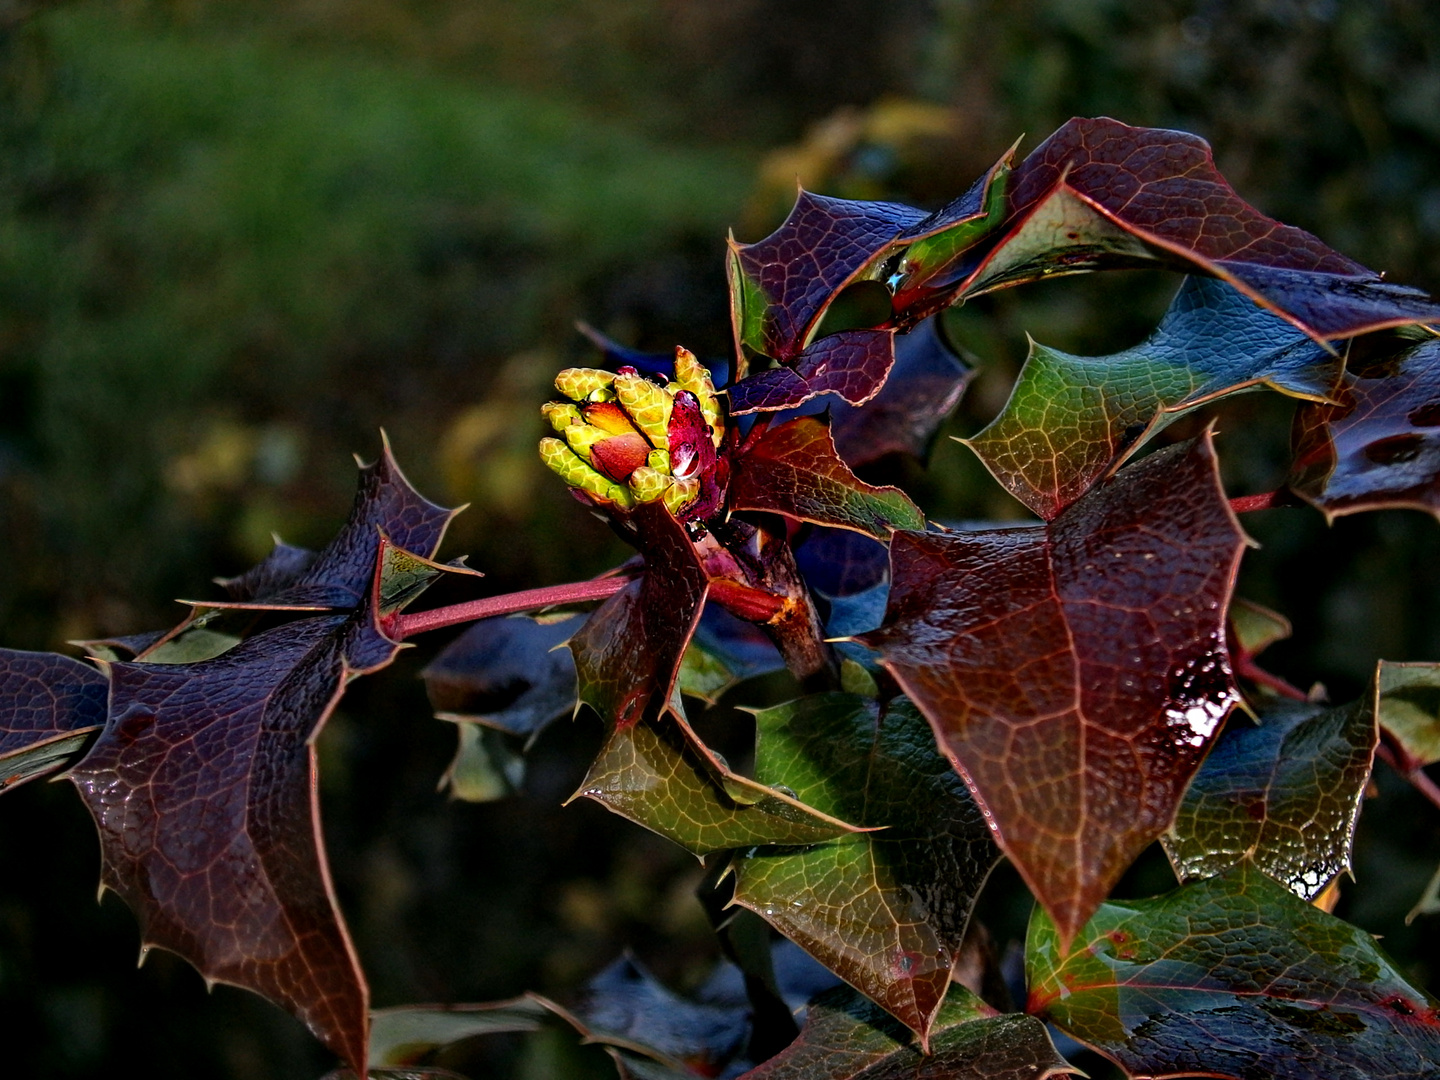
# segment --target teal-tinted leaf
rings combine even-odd
[[[534,1031],[550,1020],[552,1014],[533,997],[526,996],[510,1000],[476,1005],[444,1005],[406,1006],[372,1011],[370,1031],[370,1061],[379,1066],[398,1066],[418,1063],[427,1055],[461,1040],[487,1034]]]
[[[845,837],[798,851],[750,850],[735,858],[735,902],[750,908],[924,1038],[945,995],[974,901],[999,856],[983,817],[960,777],[937,749],[929,724],[910,702],[900,697],[884,706],[853,693],[812,695],[757,713],[756,773],[760,782],[787,789],[806,804],[838,818],[882,831]]]
[[[1293,628],[1285,616],[1253,602],[1238,597],[1233,599],[1229,609],[1228,618],[1232,644],[1249,656],[1254,657],[1276,642],[1290,638]]]
[[[1043,1025],[1031,1016],[997,1013],[964,987],[954,983],[938,1012],[931,1031],[928,1055],[921,1050],[913,1033],[849,987],[827,991],[810,1004],[800,1036],[787,1050],[744,1075],[743,1080],[1024,1080],[1038,1080],[1077,1073],[1058,1054]]]
[[[1189,787],[1171,828],[1161,840],[1182,882],[1211,877],[1247,858],[1306,901],[1314,898],[1341,872],[1349,869],[1354,830],[1369,777],[1377,738],[1373,703],[1368,700],[1337,708],[1277,702],[1267,706],[1257,727],[1242,715],[1234,715]]]
[[[1067,953],[1048,917],[1037,908],[1026,945],[1030,1009],[1120,1063],[1131,1077],[1209,1076],[1250,1080],[1433,1080],[1440,1057],[1440,1021],[1435,1002],[1405,980],[1368,934],[1304,902],[1251,864],[1243,863],[1226,873],[1148,900],[1112,902],[1102,906]]]
[[[108,682],[106,676],[88,664],[57,654],[0,649],[0,792],[61,768],[105,722]]]
[[[1210,278],[1188,277],[1154,335],[1139,345],[1108,357],[1084,358],[1034,344],[1005,409],[991,424],[967,442],[1004,487],[1042,518],[1051,519],[1178,416],[1219,396],[1263,384],[1296,396],[1323,401],[1339,377],[1340,361],[1287,322],[1262,309],[1226,283]]]
[[[525,760],[522,752],[503,731],[477,723],[458,720],[454,723],[459,737],[456,753],[440,782],[440,788],[448,791],[455,798],[469,802],[491,802],[519,793],[525,774]]]
[[[1377,670],[1377,714],[1380,725],[1400,751],[1402,769],[1422,768],[1440,761],[1440,665],[1423,663],[1399,663],[1380,661]]]

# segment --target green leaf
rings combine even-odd
[[[1379,723],[1397,745],[1403,756],[1402,767],[1422,768],[1440,761],[1440,665],[1424,663],[1399,663],[1380,661],[1377,668],[1377,712]]]
[[[1373,703],[1364,701],[1337,708],[1297,703],[1276,703],[1267,708],[1258,727],[1233,714],[1223,734],[1191,783],[1171,828],[1161,840],[1182,883],[1211,877],[1247,858],[1306,901],[1314,898],[1341,872],[1349,869],[1354,830],[1370,773],[1377,736]]]
[[[1133,1077],[1200,1075],[1250,1080],[1260,1077],[1282,1080],[1433,1080],[1440,1055],[1440,1022],[1435,1003],[1402,977],[1368,934],[1304,902],[1249,863],[1243,863],[1225,874],[1150,899],[1103,904],[1067,954],[1050,919],[1037,908],[1027,941],[1028,1009],[1113,1058]]]
[[[1043,1025],[1033,1017],[997,1013],[964,987],[954,983],[935,1017],[927,1055],[910,1032],[854,990],[838,987],[819,996],[809,1006],[800,1036],[782,1053],[743,1075],[742,1080],[1008,1080],[1040,1080],[1061,1075],[1080,1075],[1058,1054]]]
[[[898,532],[891,542],[892,581],[883,626],[855,639],[880,651],[883,663],[929,719],[995,827],[1003,849],[1067,936],[1078,931],[1140,851],[1164,832],[1217,727],[1239,696],[1230,669],[1222,625],[1245,540],[1220,487],[1209,436],[1190,444],[1166,448],[1135,462],[1046,524],[950,534]]]
[[[769,429],[739,456],[730,489],[731,509],[777,512],[796,519],[858,531],[885,540],[896,528],[923,529],[926,520],[918,508],[898,487],[876,487],[858,480],[837,453],[827,423],[814,417],[802,417]]]
[[[802,845],[816,843],[855,831],[854,826],[803,804],[792,796],[736,774],[715,758],[676,713],[668,711],[653,719],[647,717],[634,724],[614,727],[574,796],[591,798],[618,814],[677,843],[697,855],[756,845]]]
[[[1237,597],[1232,600],[1229,611],[1230,642],[1249,656],[1254,657],[1276,642],[1290,638],[1292,631],[1290,621],[1283,615],[1250,601]]]
[[[1110,356],[1091,358],[1075,356],[1034,343],[1007,405],[991,424],[967,442],[1001,484],[1041,518],[1051,519],[1181,414],[1223,395],[1263,384],[1295,396],[1323,401],[1339,375],[1339,361],[1287,322],[1267,312],[1224,282],[1204,277],[1188,277],[1155,333],[1141,345]]]
[[[478,723],[444,716],[454,722],[458,733],[458,743],[456,753],[440,782],[441,789],[447,789],[454,798],[475,803],[496,801],[519,793],[525,774],[525,761],[523,753],[506,742],[510,737],[500,730]]]
[[[881,831],[845,837],[798,851],[749,850],[735,859],[735,902],[751,909],[925,1039],[946,992],[976,897],[1000,855],[983,817],[960,777],[937,749],[929,724],[911,702],[899,697],[885,707],[853,693],[811,695],[757,714],[756,773],[761,782],[790,790],[804,803],[824,813]]]
[[[467,1038],[494,1033],[535,1031],[549,1021],[552,1014],[536,999],[527,995],[512,1000],[474,1005],[434,1006],[407,1006],[377,1010],[371,1013],[369,1052],[371,1062],[379,1066],[414,1065],[431,1052]]]

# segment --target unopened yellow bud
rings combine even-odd
[[[650,452],[647,459],[647,464],[652,468],[668,475],[670,472],[670,465],[669,454],[667,450],[655,450]]]
[[[540,456],[543,463],[562,478],[566,484],[599,499],[627,509],[633,506],[633,499],[626,488],[610,480],[592,468],[584,461],[562,440],[551,437],[541,438],[539,445]]]
[[[586,368],[569,368],[561,371],[555,379],[556,389],[567,397],[574,401],[611,400],[610,391],[615,379],[615,374],[602,369]],[[599,393],[601,397],[591,397]]]
[[[591,447],[597,442],[614,436],[598,427],[581,422],[567,427],[562,433],[570,448],[587,463],[592,463]]]
[[[709,372],[693,353],[682,347],[676,347],[675,369],[676,381],[681,389],[687,390],[697,397],[703,418],[711,429],[714,444],[718,448],[723,438],[723,423],[719,399]]]
[[[642,503],[652,502],[662,497],[673,484],[672,478],[666,474],[648,466],[641,466],[632,473],[629,479],[629,488],[636,501]]]
[[[613,387],[618,401],[652,445],[660,449],[668,448],[668,425],[673,402],[672,396],[663,389],[642,376],[622,374],[615,377]]]
[[[667,509],[672,515],[678,515],[681,509],[690,503],[699,495],[701,482],[699,477],[691,477],[683,480],[672,480],[671,485],[664,491],[664,502]]]
[[[584,422],[579,410],[573,403],[546,402],[541,408],[542,416],[552,427],[557,432],[563,432],[568,426]]]

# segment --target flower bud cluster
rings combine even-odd
[[[628,366],[614,372],[590,368],[572,368],[559,372],[554,385],[569,400],[542,405],[542,414],[560,437],[545,437],[538,444],[542,461],[572,488],[595,501],[626,510],[640,503],[661,500],[672,515],[683,519],[703,503],[711,511],[716,491],[717,453],[724,438],[724,422],[718,397],[707,369],[687,350],[677,347],[674,380],[661,385]]]

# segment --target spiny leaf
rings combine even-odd
[[[106,720],[107,677],[89,665],[58,654],[0,649],[0,792],[60,768]]]
[[[1440,761],[1440,665],[1424,663],[1399,663],[1380,661],[1377,668],[1377,717],[1381,726],[1400,751],[1402,768],[1422,768]]]
[[[1440,1015],[1425,994],[1405,981],[1368,934],[1306,903],[1246,862],[1224,874],[1149,900],[1112,902],[1103,905],[1068,952],[1048,918],[1037,909],[1026,946],[1031,1010],[1119,1062],[1131,1078],[1200,1075],[1250,1080],[1258,1076],[1283,1080],[1432,1080],[1440,1057]]]
[[[709,586],[709,578],[683,526],[659,502],[638,504],[628,516],[636,529],[636,541],[645,559],[645,574],[605,601],[567,642],[577,671],[579,700],[595,709],[608,726],[633,726],[642,716],[654,717],[670,700],[685,649],[693,636]]]
[[[836,452],[827,423],[813,417],[802,417],[766,430],[738,459],[730,489],[731,509],[775,512],[804,521],[854,530],[885,540],[895,528],[923,529],[925,519],[913,502],[896,487],[875,487],[858,480]]]
[[[967,442],[1001,484],[1030,509],[1048,521],[1164,427],[1185,412],[1225,394],[1264,384],[1292,395],[1323,400],[1339,376],[1340,362],[1288,323],[1262,309],[1221,280],[1189,276],[1154,334],[1142,344],[1111,356],[1091,358],[1074,356],[1034,343],[1006,407],[991,424]]]
[[[728,389],[732,414],[738,415],[761,411],[776,411],[794,408],[824,394],[832,394],[849,404],[859,406],[871,401],[882,389],[896,361],[895,331],[888,329],[853,329],[840,331],[820,339],[809,346],[790,363],[759,372],[739,381]]]
[[[668,711],[655,718],[646,717],[633,724],[614,727],[573,798],[583,796],[596,800],[612,811],[681,845],[696,855],[756,845],[806,845],[856,831],[853,825],[804,805],[792,795],[736,774],[707,750],[678,714]]]
[[[1344,514],[1389,507],[1413,507],[1440,516],[1440,339],[1416,344],[1400,340],[1377,356],[1372,353],[1354,357],[1342,385],[1332,394],[1335,404],[1307,404],[1297,410],[1292,437],[1294,456],[1289,487],[1331,519]]]
[[[786,667],[776,647],[767,636],[752,624],[744,622],[715,605],[708,605],[703,614],[695,634],[684,654],[677,685],[682,693],[713,704],[730,688],[749,678],[782,670]]]
[[[911,1033],[854,990],[844,987],[825,992],[810,1004],[799,1038],[782,1053],[744,1075],[742,1080],[920,1080],[1041,1080],[1062,1075],[1078,1075],[1058,1053],[1043,1025],[1032,1017],[998,1013],[965,988],[954,983],[934,1019],[928,1056],[921,1051]]]
[[[1216,875],[1246,858],[1305,900],[1312,900],[1341,872],[1349,869],[1353,836],[1377,741],[1373,699],[1337,708],[1278,702],[1267,707],[1258,726],[1235,714],[1188,788],[1172,827],[1161,840],[1182,883]]]
[[[327,1046],[364,1076],[368,991],[334,897],[319,829],[313,743],[349,678],[387,665],[399,646],[382,635],[376,621],[378,573],[371,602],[353,612],[302,619],[252,637],[215,659],[184,665],[113,663],[107,728],[86,758],[69,774],[94,817],[102,840],[102,884],[125,898],[141,924],[144,948],[162,947],[191,961],[208,981],[232,983],[264,995],[299,1016]]]
[[[1215,168],[1209,145],[1197,136],[1177,131],[1130,127],[1108,118],[1074,119],[1063,125],[1018,166],[1012,178],[1006,223],[954,286],[912,306],[922,315],[956,299],[1046,276],[1097,269],[1158,265],[1217,276],[1319,340],[1343,338],[1379,328],[1440,319],[1440,309],[1417,290],[1392,285],[1304,231],[1272,220],[1245,203]]]
[[[999,856],[983,818],[961,779],[939,751],[926,721],[910,702],[898,697],[886,707],[851,693],[813,695],[757,713],[756,776],[760,782],[790,790],[803,802],[825,813],[882,831],[841,838],[799,851],[751,849],[735,859],[735,902],[754,911],[920,1035],[923,1045],[945,995],[976,897]]]
[[[1224,616],[1244,540],[1220,488],[1209,435],[1191,444],[1165,449],[1137,462],[1072,505],[1048,525],[949,535],[898,532],[891,544],[892,584],[883,627],[857,639],[881,651],[884,664],[930,720],[946,752],[954,757],[993,825],[1004,849],[1067,938],[1076,933],[1137,854],[1166,828],[1211,735],[1238,696],[1225,655]]]
[[[883,387],[873,398],[859,406],[832,397],[828,399],[832,418],[831,433],[840,456],[854,469],[890,454],[903,454],[924,461],[939,425],[954,410],[975,372],[945,343],[937,317],[926,320],[912,331],[895,337],[895,360]]]
[[[799,356],[833,297],[869,265],[904,230],[919,224],[928,215],[911,207],[884,202],[859,202],[825,197],[801,190],[788,219],[768,238],[748,246],[730,242],[728,261],[731,280],[732,323],[738,355],[745,349],[789,363]]]

